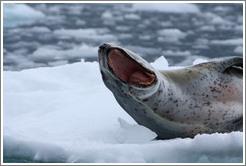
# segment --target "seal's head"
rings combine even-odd
[[[123,90],[125,89],[130,90],[129,89],[134,89],[138,91],[151,89],[152,86],[156,85],[158,81],[157,74],[151,65],[139,56],[129,50],[122,48],[112,44],[102,44],[99,48],[98,52],[99,56],[99,63],[102,77],[106,85],[110,90],[115,89],[115,85],[119,88]],[[110,84],[106,83],[110,81]],[[112,87],[110,86],[114,86],[114,88]]]

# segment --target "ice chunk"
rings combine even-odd
[[[236,38],[234,39],[219,40],[213,40],[212,39],[211,44],[222,45],[242,45],[243,43],[243,38]]]
[[[234,53],[241,54],[243,54],[243,47],[242,46],[238,46],[234,49]]]
[[[11,159],[15,159],[18,162],[66,162],[68,155],[68,153],[62,148],[52,143],[43,143],[37,142],[30,140],[22,140],[17,138],[7,137],[5,136],[3,139],[3,146],[4,146],[3,150],[4,160],[7,161],[11,161]]]
[[[109,11],[105,11],[102,15],[101,17],[104,19],[112,19],[113,17],[112,13]]]
[[[175,163],[180,162],[243,162],[243,132],[235,132],[224,134],[205,134],[196,136],[194,139],[187,138],[183,139],[178,138],[170,140],[153,140],[157,135],[145,127],[139,125],[122,109],[114,98],[113,94],[105,87],[101,78],[99,67],[97,62],[86,62],[82,60],[81,62],[54,67],[47,67],[25,70],[18,72],[3,71],[3,154],[5,162],[81,162],[85,163],[94,162],[113,162],[164,163],[171,162]],[[164,57],[161,57],[152,64],[162,67],[166,69],[170,69],[167,62]]]
[[[162,30],[158,30],[157,32],[160,36],[159,38],[158,36],[158,41],[167,42],[177,42],[181,39],[184,39],[187,35],[187,34],[178,29],[160,29]]]
[[[193,61],[193,65],[199,64],[202,63],[208,62],[208,60],[199,58],[200,59],[197,59]]]
[[[120,127],[118,131],[117,132],[116,136],[116,140],[120,142],[121,143],[145,143],[150,141],[156,138],[157,136],[158,135],[149,129],[143,126],[135,124],[131,124],[127,123],[124,119],[118,118],[118,122],[120,123]]]
[[[200,11],[198,7],[196,5],[187,3],[135,3],[137,4],[133,4],[133,9],[143,11],[156,11],[170,13],[199,13]]]
[[[43,18],[46,16],[40,11],[36,10],[29,6],[25,4],[18,4],[8,3],[4,3],[3,6],[3,26],[6,27],[14,27],[20,25],[26,24],[30,24],[38,20],[39,19]]]
[[[159,58],[154,61],[155,62],[150,63],[152,67],[153,66],[155,69],[159,70],[163,70],[167,68],[168,68],[168,62],[165,58],[164,56],[160,56]]]

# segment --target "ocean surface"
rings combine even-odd
[[[192,61],[197,58],[203,58],[208,59],[232,56],[242,56],[243,32],[243,4],[220,3],[178,4],[131,4],[127,3],[123,4],[104,3],[96,4],[72,3],[68,4],[37,3],[33,4],[30,3],[26,4],[4,4],[3,54],[3,60],[4,70],[20,70],[48,66],[54,66],[77,62],[83,59],[86,61],[97,61],[97,50],[99,45],[105,42],[115,43],[131,50],[140,55],[148,61],[152,62],[163,54],[170,64],[182,66],[191,65]]]

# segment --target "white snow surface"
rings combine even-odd
[[[53,67],[46,67],[24,70],[19,72],[3,71],[3,155],[5,161],[28,162],[49,162],[110,163],[164,163],[223,162],[242,162],[243,150],[243,132],[235,132],[224,134],[215,133],[210,135],[208,134],[197,135],[194,139],[188,138],[183,139],[179,138],[168,140],[155,140],[156,134],[143,126],[138,125],[119,105],[114,98],[112,93],[104,86],[99,70],[98,62],[82,62]],[[159,69],[170,69],[168,63],[164,57],[160,57],[156,62],[150,64]],[[205,60],[196,60],[196,64]]]

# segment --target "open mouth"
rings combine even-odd
[[[135,61],[129,57],[120,52],[118,49],[112,49],[109,54],[108,59],[108,63],[109,67],[113,70],[114,74],[123,81],[127,83],[145,87],[152,85],[156,79],[156,77],[154,73],[146,69],[139,64]]]

